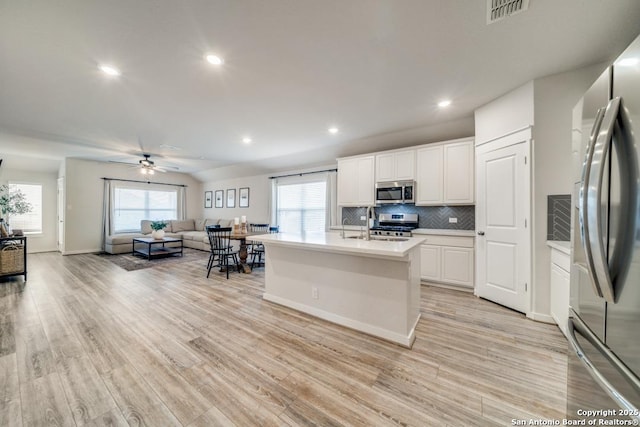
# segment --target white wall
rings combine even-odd
[[[215,208],[206,209],[202,207],[202,217],[206,218],[225,219],[231,219],[245,215],[249,223],[271,223],[271,203],[271,186],[272,180],[268,177],[275,176],[292,175],[338,168],[336,164],[331,164],[301,169],[284,171],[267,175],[260,175],[238,178],[219,179],[214,181],[208,181],[203,184],[203,191],[209,191],[224,190],[224,208]],[[241,187],[250,187],[250,199],[249,208],[238,208],[238,192]],[[227,189],[236,189],[236,208],[226,208],[226,199]]]
[[[547,234],[547,196],[557,194],[572,194],[573,186],[572,127],[572,116],[574,107],[584,93],[606,68],[606,63],[592,66],[535,80],[534,85],[534,103],[535,125],[533,129],[533,174],[532,209],[533,217],[532,252],[533,258],[532,263],[533,284],[533,311],[537,314],[545,316],[550,314],[550,249],[546,246]]]
[[[260,175],[247,177],[226,179],[203,183],[203,191],[211,191],[215,194],[215,190],[223,190],[223,208],[216,208],[214,199],[212,208],[204,208],[202,204],[200,207],[200,217],[204,218],[227,219],[232,219],[236,217],[246,216],[249,223],[270,223],[270,218],[269,205],[271,180],[269,180],[268,175]],[[239,188],[249,187],[249,208],[239,208]],[[236,189],[236,208],[227,208],[227,189]]]
[[[42,234],[33,235],[29,235],[27,243],[28,253],[56,251],[57,249],[57,172],[39,172],[33,171],[2,168],[0,171],[0,184],[5,184],[11,181],[15,181],[42,184],[43,210],[43,229]]]
[[[159,173],[150,178],[144,179],[138,169],[123,165],[68,158],[60,173],[64,173],[65,185],[65,235],[64,254],[96,252],[101,250],[101,241],[103,198],[103,177],[112,178],[150,181],[156,183],[182,184],[187,186],[187,218],[194,218],[200,216],[204,200],[201,183],[187,174],[175,173]]]
[[[475,112],[475,137],[476,145],[481,144],[534,124],[534,87],[533,82],[529,82],[479,108]]]

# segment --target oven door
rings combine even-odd
[[[384,186],[376,186],[376,203],[380,204],[391,203],[402,203],[403,200],[404,188],[403,186]]]

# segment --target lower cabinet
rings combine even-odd
[[[551,315],[562,332],[567,336],[567,328],[569,304],[570,292],[570,256],[555,249],[551,249],[550,286],[550,307]]]
[[[474,286],[474,238],[470,237],[429,235],[421,246],[421,279],[425,281],[447,284],[465,288],[472,290]]]

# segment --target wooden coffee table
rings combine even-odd
[[[183,257],[183,240],[178,238],[166,237],[158,240],[151,238],[134,238],[132,243],[133,243],[132,255],[141,255],[145,257],[149,260],[156,258],[168,257],[178,254]],[[175,243],[180,242],[180,246],[172,246],[170,247],[164,245],[167,243]]]

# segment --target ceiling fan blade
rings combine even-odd
[[[107,162],[111,163],[120,164],[129,165],[133,167],[138,167],[139,165],[135,163],[126,162],[110,160]]]

